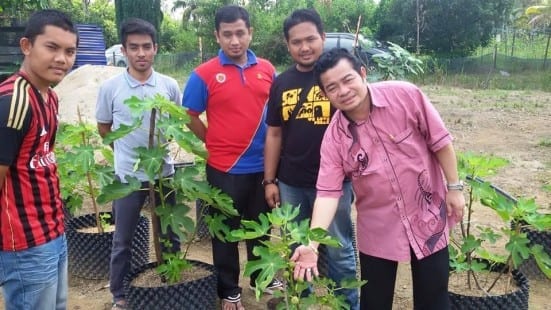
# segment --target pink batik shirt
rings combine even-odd
[[[393,81],[368,84],[372,107],[368,120],[354,124],[340,110],[335,114],[325,133],[321,148],[321,161],[317,184],[317,196],[322,197],[340,197],[343,179],[347,177],[351,179],[356,197],[357,219],[357,238],[359,251],[365,254],[394,261],[410,261],[410,246],[419,260],[446,247],[448,243],[448,219],[445,200],[446,190],[443,173],[435,154],[438,150],[451,143],[452,139],[439,114],[420,89],[411,83]]]

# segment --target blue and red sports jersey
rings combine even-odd
[[[188,113],[198,115],[206,111],[208,124],[205,141],[208,154],[207,163],[214,168],[227,173],[242,174],[262,172],[264,157],[263,153],[266,130],[265,118],[266,114],[266,105],[269,95],[270,88],[275,75],[275,68],[269,61],[255,56],[251,50],[247,51],[248,61],[246,65],[242,67],[236,65],[220,51],[218,56],[199,66],[191,74],[184,91],[182,105],[188,109]]]

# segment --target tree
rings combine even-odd
[[[44,9],[50,7],[50,0],[0,0],[0,13],[1,23],[5,25],[9,23],[14,22],[20,23],[26,20],[30,15],[33,12],[40,9]]]
[[[544,29],[551,27],[551,5],[538,5],[536,6],[531,6],[526,9],[525,14],[530,17],[529,24],[534,27],[540,27]]]
[[[150,22],[155,28],[159,33],[163,15],[161,9],[160,0],[115,0],[116,21],[117,29],[120,29],[120,27],[125,20],[132,17],[140,18]]]
[[[179,9],[183,9],[182,17],[181,22],[182,20],[182,25],[185,29],[189,29],[188,25],[189,25],[191,21],[198,20],[200,17],[198,13],[200,13],[200,5],[199,1],[195,0],[177,0],[173,2],[172,13]]]
[[[419,14],[419,43],[421,51],[439,55],[456,56],[463,56],[468,55],[478,47],[487,45],[495,32],[507,19],[513,6],[513,0],[488,0],[484,1],[474,0],[419,0],[419,12],[415,1],[407,0],[393,0],[389,5],[388,10],[380,22],[376,35],[382,40],[392,41],[410,49],[414,49],[417,37],[417,14]]]
[[[529,23],[532,27],[537,28],[541,28],[548,35],[547,40],[544,59],[543,67],[545,68],[546,66],[551,39],[551,5],[540,5],[527,8],[525,14],[530,17]]]
[[[110,46],[118,42],[118,37],[115,22],[115,9],[110,0],[96,0],[92,2],[88,0],[50,0],[51,7],[55,8],[67,13],[75,23],[81,24],[95,24],[102,27],[106,46]]]

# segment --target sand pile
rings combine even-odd
[[[79,107],[82,119],[86,122],[96,125],[95,112],[97,97],[100,85],[106,80],[124,71],[125,68],[110,66],[84,65],[69,73],[54,89],[59,97],[59,117],[61,122],[73,123],[78,121],[77,107]],[[177,144],[171,143],[169,146],[171,157],[177,162],[193,162],[194,156],[180,149]]]
[[[78,121],[77,110],[77,106],[79,107],[83,118],[86,122],[96,124],[95,115],[95,111],[97,96],[101,83],[111,77],[123,72],[125,68],[110,66],[84,65],[70,72],[54,89],[59,97],[59,113],[60,121],[72,123]]]

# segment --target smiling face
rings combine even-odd
[[[31,82],[41,91],[45,91],[49,86],[60,82],[71,69],[76,59],[77,43],[77,35],[71,32],[55,26],[47,25],[44,29],[43,33],[36,36],[33,43],[27,38],[22,38],[20,42],[22,51],[25,56],[22,68],[22,71],[26,73]]]
[[[235,64],[242,65],[246,64],[247,60],[247,53],[252,37],[252,28],[246,26],[245,20],[239,19],[234,22],[228,23],[221,22],[218,31],[215,31],[215,34],[217,42],[220,46],[226,56],[232,60]]]
[[[123,54],[127,57],[128,61],[129,73],[136,78],[147,77],[150,75],[157,50],[157,46],[150,35],[146,34],[129,34],[126,39],[126,44],[122,48]]]
[[[365,82],[366,74],[365,68],[361,67],[360,72],[356,71],[348,59],[340,59],[333,67],[324,72],[320,76],[320,82],[323,87],[323,91],[334,107],[346,113],[349,117],[355,121],[362,120],[369,112],[370,101],[367,86]]]
[[[298,70],[306,72],[312,70],[313,66],[322,53],[325,39],[325,33],[320,34],[315,24],[311,22],[302,22],[290,28],[288,32],[288,38],[287,45],[290,55],[295,62]]]

